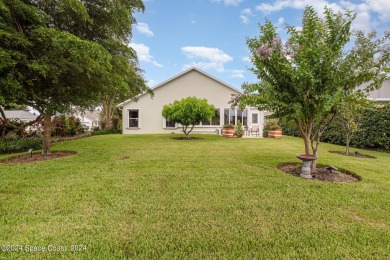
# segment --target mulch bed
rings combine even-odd
[[[179,140],[200,140],[204,138],[198,137],[188,137],[190,138],[184,137],[174,137],[170,139]]]
[[[369,155],[358,153],[357,154],[354,152],[350,152],[348,156],[352,157],[361,158],[376,158],[376,157]],[[329,153],[334,153],[342,155],[347,156],[346,153],[347,152],[335,151],[329,151]]]
[[[44,161],[58,158],[65,157],[75,154],[77,152],[71,151],[54,151],[49,155],[45,155],[45,156],[40,153],[33,153],[32,156],[28,155],[24,155],[8,158],[4,160],[1,160],[0,163],[10,164],[25,163],[29,163],[33,162]]]
[[[321,165],[317,165],[317,170],[315,174],[312,174],[313,180],[316,180],[324,182],[344,182],[348,183],[357,182],[361,180],[361,177],[354,173],[344,170],[340,170],[340,169],[337,171],[333,170],[331,174],[325,167]],[[299,163],[286,163],[279,165],[277,168],[284,172],[292,175],[298,177],[300,177],[301,169],[302,165]]]

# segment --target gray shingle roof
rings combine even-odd
[[[35,115],[27,111],[19,110],[5,110],[4,112],[7,119],[15,119],[26,120],[31,121],[36,119],[37,115]]]

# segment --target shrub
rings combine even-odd
[[[38,138],[17,138],[19,139],[6,140],[0,141],[0,154],[8,154],[22,152],[27,152],[29,149],[38,150],[42,148],[42,139]]]
[[[379,149],[390,150],[390,103],[385,105],[379,105],[376,107],[367,109],[364,113],[360,128],[352,139],[352,144],[358,147],[377,148]]]
[[[278,125],[279,120],[277,119],[268,119],[264,128],[264,130],[265,132],[277,130],[281,129],[281,126]]]
[[[52,136],[59,136],[61,137],[72,136],[80,134],[84,132],[84,129],[79,119],[73,116],[69,117],[61,116],[57,116],[53,118],[52,123]]]
[[[244,133],[241,121],[239,119],[237,122],[237,125],[233,135],[235,136],[233,137],[237,137],[239,138],[243,136],[244,134]]]
[[[12,132],[18,129],[18,127],[22,126],[24,122],[18,119],[10,119],[6,124],[0,117],[0,138],[4,138],[5,137]],[[15,136],[14,137],[18,136],[19,137],[23,137],[27,135],[27,133],[23,130],[19,130],[15,132]]]
[[[116,134],[120,134],[121,132],[120,130],[116,129],[109,129],[105,130],[95,130],[90,133],[93,135],[101,135]]]
[[[229,124],[224,125],[223,128],[234,128],[235,126],[234,125],[229,123]]]
[[[352,138],[350,145],[361,148],[367,148],[385,150],[390,150],[390,103],[385,105],[378,105],[372,108],[367,109],[363,112],[363,116],[360,128]],[[321,141],[336,144],[345,145],[345,134],[335,123],[331,123],[321,136]],[[296,126],[292,121],[281,120],[280,122],[283,128],[284,135],[287,135],[301,137]]]

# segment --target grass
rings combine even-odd
[[[390,154],[371,151],[363,152],[378,158],[370,159],[347,157],[326,152],[330,150],[344,150],[340,145],[320,144],[320,163],[333,165],[359,174],[363,180],[357,183],[325,183],[297,178],[279,171],[276,167],[279,163],[298,161],[294,155],[303,151],[303,143],[299,138],[287,137],[280,139],[226,139],[215,135],[201,135],[206,139],[194,141],[177,141],[170,139],[173,135],[106,135],[55,144],[53,150],[75,150],[78,154],[65,158],[28,164],[10,165],[0,164],[0,245],[22,245],[22,250],[18,252],[0,251],[0,258],[65,259],[157,258],[162,259],[181,258],[199,259],[203,258],[310,259],[390,259]],[[46,252],[26,252],[27,246],[46,246]],[[66,252],[47,251],[49,246],[66,246]],[[71,245],[85,245],[80,252],[71,251]]]

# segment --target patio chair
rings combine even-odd
[[[259,126],[254,126],[250,129],[249,130],[249,134],[252,135],[252,133],[255,133],[256,136],[259,136]]]

